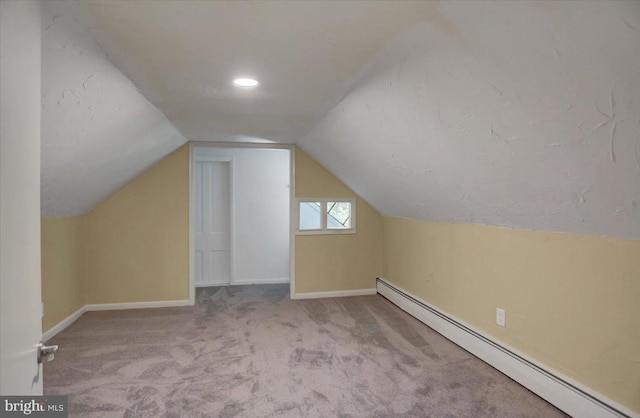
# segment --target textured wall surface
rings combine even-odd
[[[44,218],[79,215],[88,212],[131,180],[186,141],[161,112],[151,104],[121,72],[112,64],[98,45],[85,25],[69,12],[70,3],[43,1],[42,34],[42,127],[41,144],[42,164],[41,213]]]
[[[640,294],[640,241],[510,229],[485,226],[439,223],[384,217],[384,256],[383,277],[414,294],[443,311],[458,318],[539,361],[618,402],[636,411],[640,411]],[[499,327],[495,322],[496,306],[506,309],[506,328]]]
[[[337,178],[300,149],[296,149],[295,168],[296,198],[356,198],[356,234],[326,235],[296,235],[295,240],[295,293],[334,291],[375,288],[375,280],[380,273],[382,254],[382,217],[365,201],[358,196]]]
[[[640,239],[640,60],[640,2],[417,2],[335,3],[329,8],[309,4],[287,7],[277,4],[168,2],[125,4],[110,2],[64,3],[46,2],[43,23],[43,217],[75,215],[86,212],[185,141],[172,122],[190,139],[296,142],[383,214],[427,220],[478,224]],[[232,76],[251,70],[264,82],[256,91],[237,91],[228,86]]]
[[[85,279],[85,230],[85,216],[42,219],[41,224],[42,291],[42,301],[44,305],[44,316],[42,320],[42,328],[45,332],[85,305],[84,285]]]
[[[343,100],[298,144],[385,215],[446,222],[485,224],[517,228],[627,238],[640,240],[640,2],[441,2],[441,17],[417,26],[394,41],[363,71],[360,81]]]
[[[189,293],[189,146],[185,145],[139,176],[86,216],[86,304],[172,300],[188,300]]]

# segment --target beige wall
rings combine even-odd
[[[375,279],[380,275],[382,251],[382,216],[337,178],[314,160],[300,148],[296,148],[295,173],[296,197],[339,198],[356,198],[356,234],[330,235],[298,235],[295,240],[295,283],[296,293],[301,293],[375,288]]]
[[[185,300],[189,298],[189,145],[184,145],[135,179],[91,212],[86,217],[86,304],[173,300]]]
[[[640,241],[636,241],[509,229],[476,225],[436,223],[384,217],[385,249],[383,277],[431,304],[595,390],[632,409],[640,412]],[[495,322],[495,307],[506,308],[506,328],[498,327]]]
[[[42,219],[41,237],[42,257],[42,299],[45,304],[45,315],[43,319],[43,333],[86,304],[178,300],[189,299],[189,229],[189,146],[185,145],[139,176],[88,214],[75,217]]]
[[[42,293],[42,301],[44,305],[44,316],[42,320],[43,333],[79,309],[84,305],[83,254],[84,220],[83,216],[47,219],[41,219]]]
[[[635,241],[508,229],[475,225],[438,223],[382,217],[355,193],[298,147],[296,153],[296,197],[341,197],[357,199],[357,235],[295,236],[296,292],[300,293],[374,288],[376,276],[382,276],[433,305],[526,354],[634,410],[640,410],[640,343],[640,241]],[[188,237],[189,147],[184,146],[133,181],[93,211],[82,217],[42,220],[42,287],[45,306],[44,331],[87,303],[109,303],[188,299]],[[507,309],[507,328],[495,324],[495,307]]]

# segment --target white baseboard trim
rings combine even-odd
[[[231,285],[250,285],[271,284],[290,284],[290,278],[270,278],[268,279],[237,279],[232,282]]]
[[[374,295],[378,293],[377,289],[372,288],[370,289],[359,289],[339,291],[313,292],[302,293],[298,293],[291,295],[291,299],[311,299],[322,298],[345,297],[353,296]]]
[[[232,284],[228,283],[214,283],[208,284],[204,283],[206,284],[196,284],[195,286],[196,288],[209,287],[214,287],[229,286]]]
[[[87,310],[85,305],[70,315],[48,330],[42,334],[42,340],[44,343],[68,327],[83,315]]]
[[[189,300],[171,300],[167,301],[154,301],[142,302],[120,303],[92,304],[85,305],[87,311],[123,310],[132,309],[157,308],[172,307],[191,306],[194,304]]]
[[[42,334],[42,340],[44,343],[68,327],[78,319],[86,312],[93,311],[118,310],[131,309],[156,308],[167,307],[192,306],[194,304],[189,300],[175,300],[171,301],[158,301],[144,302],[122,303],[94,304],[89,304],[85,305],[54,326],[50,329]]]
[[[505,344],[490,338],[476,329],[453,317],[442,312],[403,289],[380,277],[377,281],[377,292],[405,311],[447,338],[524,386],[560,409],[574,417],[612,418],[616,417],[639,418],[640,415],[550,368],[539,363]]]
[[[250,285],[273,284],[290,284],[290,278],[274,278],[272,279],[264,279],[260,280],[256,279],[247,279],[235,280],[231,282],[227,283],[215,283],[205,284],[207,283],[200,284],[196,284],[196,288],[207,287],[235,286],[240,285]]]

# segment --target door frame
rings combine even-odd
[[[290,151],[290,187],[289,238],[290,297],[295,294],[295,187],[295,144],[265,143],[231,142],[217,142],[191,141],[189,144],[190,149],[189,158],[189,298],[191,305],[195,304],[195,183],[194,179],[195,167],[195,147],[235,148],[268,149],[285,149]],[[233,203],[233,189],[230,194]],[[233,284],[233,273],[231,273],[231,283]],[[234,217],[232,212],[231,220],[233,223]],[[233,266],[230,266],[230,272],[233,272]],[[230,253],[233,254],[233,249],[230,247]],[[233,179],[233,173],[229,174]],[[230,240],[234,240],[231,235]],[[233,264],[233,258],[231,260]]]
[[[195,167],[196,163],[201,162],[208,163],[206,162],[214,163],[219,162],[221,163],[229,163],[229,247],[228,252],[229,250],[229,284],[233,284],[235,279],[234,272],[235,261],[234,256],[234,245],[235,241],[234,232],[235,211],[234,188],[234,156],[215,156],[200,158],[195,161],[195,153],[194,156],[193,167],[195,171]],[[193,250],[193,254],[189,254],[193,259],[195,269],[195,219],[194,217],[193,232],[194,243]],[[195,217],[195,178],[194,178],[191,190],[193,194],[193,213]],[[195,285],[195,270],[193,271],[194,279],[194,287]],[[222,286],[227,284],[218,284]],[[191,197],[190,199],[190,207],[191,205]]]

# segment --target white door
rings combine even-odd
[[[0,6],[0,395],[42,395],[42,369],[37,360],[37,345],[41,338],[40,228],[40,112],[41,104],[40,81],[40,42],[41,32],[39,6],[38,2],[11,2],[1,1]]]
[[[231,279],[230,266],[231,173],[231,161],[196,161],[195,172],[195,252],[194,256],[196,286],[229,284]]]

